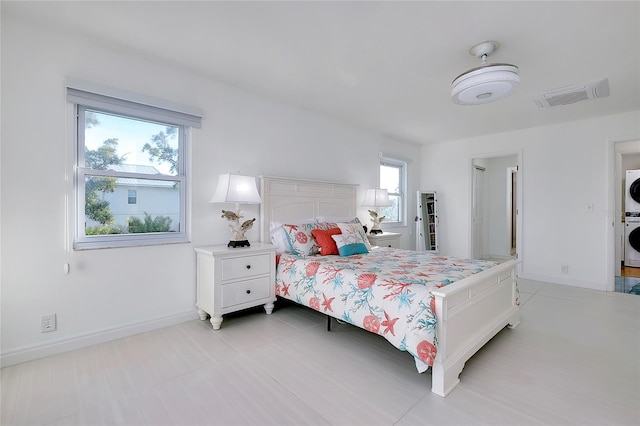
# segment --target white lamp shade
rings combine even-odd
[[[391,206],[391,202],[388,195],[388,191],[385,189],[367,189],[365,195],[362,205],[366,207],[384,207]]]
[[[209,203],[225,203],[258,204],[262,201],[257,189],[254,177],[231,174],[224,174],[220,176],[216,190]]]

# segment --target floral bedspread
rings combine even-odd
[[[300,258],[290,254],[281,254],[276,277],[276,295],[288,299],[372,332],[383,336],[398,349],[411,353],[416,360],[416,366],[421,373],[434,363],[437,351],[435,303],[430,291],[495,266],[495,262],[447,257],[421,252],[384,247],[374,247],[369,253],[345,257],[337,256],[315,256]]]

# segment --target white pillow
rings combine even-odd
[[[271,242],[276,248],[276,253],[290,253],[291,250],[287,234],[281,223],[274,222],[270,226],[270,238]]]

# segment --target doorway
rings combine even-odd
[[[472,158],[471,225],[470,240],[471,257],[476,258],[499,260],[518,259],[522,243],[520,206],[522,198],[522,188],[520,176],[520,154],[490,155]]]
[[[629,228],[636,225],[630,222],[635,222],[637,218],[627,218],[625,213],[629,210],[626,205],[627,192],[626,175],[626,170],[640,170],[640,141],[631,141],[629,142],[613,142],[614,160],[613,168],[614,176],[612,191],[613,195],[614,208],[611,216],[614,232],[614,241],[612,278],[607,284],[607,291],[612,291],[628,293],[633,291],[640,295],[640,268],[625,264],[625,258],[630,256],[625,252],[629,250],[627,242]]]
[[[507,167],[507,226],[509,230],[509,239],[510,245],[509,252],[510,256],[516,257],[517,249],[517,216],[518,212],[517,203],[517,180],[518,166]]]
[[[485,240],[484,235],[485,231],[484,220],[485,215],[484,208],[484,197],[485,193],[484,182],[484,177],[486,170],[486,168],[474,163],[473,172],[473,187],[472,210],[472,232],[473,240],[471,258],[484,259],[488,256],[485,249],[484,242]]]

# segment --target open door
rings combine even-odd
[[[437,197],[435,191],[417,191],[417,203],[416,230],[416,251],[427,251],[437,253],[439,249],[438,246],[438,226]]]

